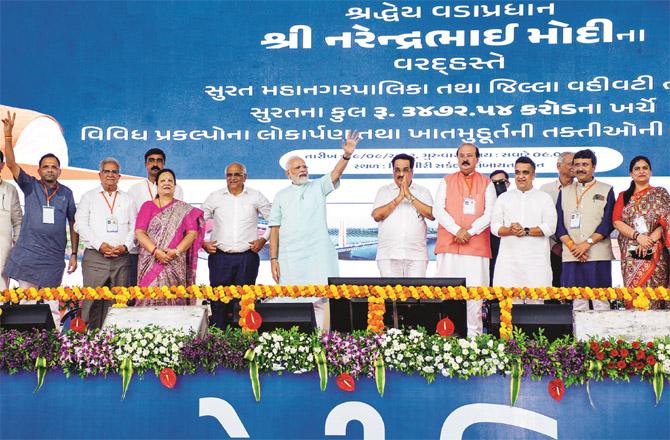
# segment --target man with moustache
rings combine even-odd
[[[145,166],[147,174],[147,178],[133,185],[129,188],[128,193],[133,199],[135,203],[137,212],[146,201],[153,200],[157,195],[157,190],[156,177],[159,171],[165,167],[166,157],[164,151],[158,148],[150,148],[144,155]],[[131,263],[133,267],[130,277],[130,281],[131,285],[137,285],[137,279],[138,248],[135,243],[130,251]],[[183,189],[177,184],[175,188],[174,198],[183,201]]]
[[[560,190],[564,187],[571,185],[574,179],[572,167],[572,160],[575,153],[569,152],[563,152],[558,156],[557,163],[557,168],[559,175],[557,180],[545,184],[541,186],[540,190],[549,194],[552,198],[555,207]],[[552,271],[552,286],[558,287],[561,286],[560,282],[562,262],[562,243],[559,242],[555,235],[550,236],[551,252],[550,256]]]
[[[459,171],[445,177],[440,183],[436,195],[432,213],[439,223],[435,252],[437,256],[437,277],[466,277],[466,286],[489,286],[489,261],[491,256],[489,224],[496,197],[495,188],[488,178],[475,171],[480,155],[478,148],[474,144],[464,143],[456,150]],[[483,325],[481,313],[482,300],[468,300],[467,305],[467,337],[473,337],[483,332]]]
[[[202,207],[206,219],[215,219],[210,241],[203,241],[202,247],[210,254],[208,259],[210,286],[229,285],[252,285],[256,283],[260,261],[259,252],[264,246],[270,234],[269,227],[262,237],[258,237],[258,217],[260,213],[267,221],[269,217],[271,205],[267,198],[258,191],[245,185],[247,174],[246,166],[239,163],[230,163],[226,169],[226,188],[215,191],[208,196]],[[216,300],[211,303],[212,313],[211,324],[223,329],[230,323],[233,323],[234,309],[239,300],[234,300],[227,304]]]
[[[496,197],[498,197],[505,192],[506,192],[510,185],[509,180],[509,176],[507,172],[503,170],[495,170],[490,173],[489,177],[494,186],[496,193]],[[489,265],[489,272],[490,270],[489,279],[490,283],[492,286],[495,269],[495,265],[496,263],[500,245],[500,238],[491,232],[490,235],[490,241],[492,256]]]
[[[372,213],[372,218],[379,223],[378,230],[378,242],[376,260],[382,277],[425,277],[428,262],[427,235],[427,227],[425,219],[434,220],[432,213],[432,196],[427,189],[413,182],[414,157],[406,154],[398,154],[391,161],[393,172],[394,183],[383,186],[377,192]]]
[[[86,243],[86,247],[82,261],[83,282],[84,286],[96,287],[129,286],[132,267],[129,251],[133,246],[137,209],[134,201],[129,194],[118,189],[118,182],[120,178],[120,164],[115,158],[107,157],[100,162],[99,175],[101,185],[85,193],[81,199],[75,217],[75,229]],[[114,301],[108,300],[98,300],[94,301],[84,301],[82,315],[89,328],[101,328],[109,308]]]
[[[67,242],[65,224],[69,225],[72,249],[67,269],[69,274],[77,269],[77,253],[79,238],[74,228],[75,212],[76,208],[71,190],[57,181],[61,173],[59,158],[49,153],[41,157],[38,164],[39,180],[27,174],[16,162],[13,147],[12,133],[16,115],[8,112],[7,117],[2,119],[4,127],[6,163],[19,187],[23,191],[25,199],[25,212],[18,241],[10,254],[4,269],[3,275],[17,280],[22,288],[58,287],[61,283],[65,266],[64,259]],[[50,304],[55,322],[59,322],[57,304],[54,300]]]
[[[561,189],[556,204],[558,219],[556,235],[563,244],[561,285],[565,287],[611,287],[611,262],[614,258],[611,247],[610,234],[613,229],[612,217],[615,200],[612,186],[596,180],[594,174],[597,162],[596,155],[589,149],[575,152],[572,163],[574,172],[577,181]],[[573,310],[589,310],[589,300],[573,300]],[[593,300],[593,310],[610,310],[609,301]]]
[[[346,138],[342,143],[343,154],[331,172],[314,181],[309,180],[308,169],[304,160],[296,156],[289,158],[286,164],[286,175],[291,181],[291,186],[279,191],[274,199],[268,223],[271,228],[270,243],[270,254],[272,274],[275,282],[284,285],[322,285],[327,284],[328,277],[336,277],[339,273],[337,252],[328,234],[326,211],[326,196],[339,186],[339,179],[347,166],[360,139],[358,132],[354,131],[348,133]],[[317,299],[314,303],[315,316],[318,327],[327,331],[329,327],[328,299]]]
[[[545,287],[549,285],[552,275],[549,254],[549,238],[555,231],[557,218],[554,203],[549,195],[533,187],[533,181],[535,177],[535,164],[529,157],[519,157],[515,163],[515,178],[516,188],[501,194],[495,203],[491,221],[491,232],[500,238],[500,248],[493,281],[494,286],[511,287]],[[542,304],[543,300],[526,299],[526,303]]]
[[[129,188],[128,192],[135,201],[138,211],[144,202],[154,199],[157,194],[156,177],[159,171],[165,167],[166,157],[164,151],[158,148],[151,148],[145,153],[144,157],[147,174],[147,178],[133,185]],[[175,198],[183,201],[183,190],[178,184],[175,189]]]

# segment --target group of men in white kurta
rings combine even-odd
[[[522,286],[539,287],[552,285],[551,241],[557,226],[556,190],[572,184],[571,168],[561,166],[571,162],[571,153],[563,153],[558,160],[559,179],[538,190],[533,187],[535,164],[529,157],[519,157],[514,166],[516,187],[497,196],[493,182],[476,171],[480,154],[476,145],[465,143],[458,148],[456,154],[459,171],[444,177],[437,188],[434,202],[429,190],[413,182],[414,157],[401,153],[392,159],[393,182],[380,188],[375,198],[372,216],[379,224],[377,262],[381,277],[425,277],[428,263],[427,232],[426,219],[439,222],[436,245],[437,269],[435,276],[465,278],[467,286],[489,286],[489,262],[491,258],[489,231],[500,238],[500,248],[494,272],[493,285],[505,287]],[[286,164],[286,174],[292,185],[278,192],[272,204],[260,193],[244,185],[248,174],[243,164],[231,163],[226,169],[227,187],[212,193],[204,203],[205,217],[215,220],[211,239],[202,244],[209,255],[211,285],[254,284],[258,273],[258,253],[269,238],[271,269],[275,282],[287,285],[326,284],[328,277],[339,276],[336,250],[328,234],[325,197],[335,189],[360,139],[358,133],[352,131],[342,143],[343,153],[331,173],[310,181],[307,164],[301,157],[291,157]],[[77,211],[77,229],[88,244],[83,263],[85,285],[136,284],[133,273],[123,280],[111,279],[109,266],[97,272],[95,262],[106,262],[127,254],[131,262],[121,264],[132,271],[135,246],[132,242],[133,219],[139,205],[155,196],[155,175],[165,164],[165,154],[156,148],[144,154],[148,178],[135,184],[126,195],[116,185],[120,176],[120,164],[112,158],[103,160],[100,169],[101,186],[84,195]],[[467,301],[468,337],[483,332],[481,301]],[[317,324],[321,329],[329,329],[328,303],[313,298]],[[224,328],[234,316],[232,307],[213,307],[213,323]],[[271,230],[259,238],[256,229],[259,215],[266,219]],[[180,187],[176,188],[177,198],[183,193]],[[122,196],[116,202],[115,192]],[[104,317],[104,310],[96,314]]]
[[[464,143],[457,150],[458,172],[446,176],[440,182],[434,201],[429,190],[413,182],[414,157],[401,153],[392,159],[394,182],[379,188],[371,216],[379,223],[377,262],[382,277],[425,277],[428,261],[426,219],[439,222],[435,252],[437,256],[437,277],[464,277],[468,286],[489,285],[489,262],[491,258],[489,231],[502,239],[493,278],[494,286],[551,286],[550,239],[557,229],[557,210],[552,191],[571,183],[564,180],[560,165],[564,155],[559,158],[560,180],[546,192],[534,189],[535,164],[529,157],[520,157],[514,165],[516,188],[497,196],[493,183],[476,171],[480,153],[474,144]],[[328,277],[339,276],[336,250],[328,234],[326,215],[326,196],[335,189],[361,137],[353,130],[342,142],[343,153],[332,172],[314,181],[309,180],[307,164],[301,157],[291,157],[286,164],[286,174],[292,184],[278,193],[272,204],[260,193],[244,185],[247,175],[244,165],[232,162],[226,169],[227,187],[210,194],[203,206],[205,217],[214,220],[213,237],[202,245],[209,255],[211,285],[255,283],[259,262],[258,253],[269,238],[271,269],[274,280],[282,285],[326,284]],[[100,186],[84,194],[75,215],[75,229],[87,243],[82,263],[85,286],[135,285],[137,281],[137,246],[133,239],[134,221],[140,205],[156,196],[156,175],[165,165],[165,152],[152,148],[144,155],[147,178],[133,185],[127,193],[118,189],[121,167],[115,158],[105,158],[100,165]],[[4,223],[6,249],[0,247],[0,263],[16,238],[22,222],[16,189],[4,182],[0,182],[1,208],[0,221]],[[468,337],[482,332],[482,301],[467,301]],[[110,304],[86,302],[83,317],[95,327],[100,326]],[[328,329],[329,320],[327,302],[314,300],[318,327]],[[233,315],[229,307],[213,308],[214,322],[223,328]],[[259,215],[267,219],[271,232],[259,237],[256,229]],[[6,138],[11,139],[11,124],[4,119]],[[177,185],[174,197],[183,199],[183,190]]]
[[[476,171],[480,152],[474,144],[462,144],[457,151],[459,171],[444,177],[437,189],[434,204],[430,193],[427,189],[413,182],[414,157],[404,154],[396,155],[392,162],[394,182],[379,189],[375,200],[372,217],[379,222],[377,263],[382,277],[425,277],[428,260],[426,219],[438,221],[438,235],[435,247],[437,259],[436,277],[466,278],[466,286],[484,286],[489,284],[489,262],[491,255],[488,231],[502,238],[492,284],[503,287],[524,286],[540,287],[552,285],[552,270],[550,262],[550,237],[555,233],[557,220],[556,208],[550,195],[533,187],[535,164],[529,157],[520,157],[514,165],[516,188],[503,193],[497,198],[493,183]],[[466,301],[468,337],[483,332],[482,301]]]

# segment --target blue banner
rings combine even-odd
[[[345,129],[360,129],[364,139],[346,175],[362,178],[389,176],[389,159],[400,150],[417,156],[416,177],[440,177],[456,168],[452,149],[464,141],[473,141],[484,149],[480,167],[484,173],[500,167],[511,171],[517,155],[528,154],[538,162],[538,174],[553,175],[556,154],[565,149],[596,148],[599,157],[598,172],[605,176],[628,176],[628,160],[642,151],[651,157],[657,177],[670,175],[667,157],[670,75],[670,3],[653,1],[423,2],[301,1],[157,1],[1,2],[0,38],[3,57],[0,93],[2,104],[52,115],[63,127],[70,167],[96,170],[100,158],[111,155],[122,158],[125,174],[144,175],[142,155],[151,146],[165,149],[171,166],[185,179],[222,179],[224,164],[234,160],[247,164],[254,179],[283,179],[281,165],[290,153],[306,156],[313,174],[322,174],[331,170]]]
[[[584,386],[568,387],[561,402],[553,401],[547,390],[548,381],[523,380],[516,407],[509,406],[509,378],[501,376],[463,380],[438,378],[430,385],[423,378],[388,372],[384,397],[379,396],[373,379],[359,379],[352,393],[341,391],[331,377],[325,392],[319,391],[319,379],[316,373],[301,375],[261,375],[261,401],[254,401],[248,374],[219,370],[216,375],[202,374],[179,377],[175,389],[164,388],[156,377],[150,374],[141,379],[133,377],[125,400],[121,400],[121,378],[115,374],[84,379],[74,377],[67,379],[60,373],[48,373],[42,390],[33,393],[36,382],[35,374],[21,373],[12,377],[0,372],[0,438],[330,438],[375,438],[402,439],[515,438],[532,439],[563,438],[624,439],[628,438],[667,439],[670,435],[670,400],[667,391],[656,407],[652,386],[648,383],[634,380],[629,383],[593,382],[590,386],[592,407]]]

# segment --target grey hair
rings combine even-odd
[[[290,163],[295,160],[302,160],[304,163],[304,159],[302,157],[295,155],[290,157],[289,157],[286,162],[286,168],[288,171],[289,165]]]
[[[106,158],[102,159],[99,165],[99,171],[102,172],[105,164],[112,163],[116,165],[119,171],[121,170],[121,167],[119,162],[116,158],[112,157],[104,157]]]
[[[565,157],[568,155],[573,155],[576,153],[568,151],[565,151],[560,153],[557,159],[557,163],[564,163],[565,161]]]
[[[226,170],[230,167],[234,165],[235,165],[239,166],[242,170],[244,175],[247,176],[247,170],[245,165],[241,163],[237,162],[231,162],[226,166]]]

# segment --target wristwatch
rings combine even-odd
[[[529,227],[525,227],[524,230],[524,234],[525,236],[529,236],[530,232],[530,228]]]
[[[586,240],[586,241],[591,247],[594,243],[593,239],[590,237]]]
[[[409,197],[410,204],[411,203],[417,199],[412,195]]]

